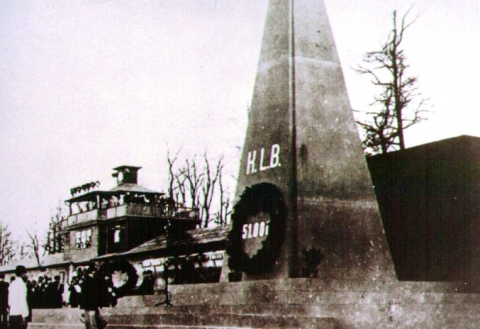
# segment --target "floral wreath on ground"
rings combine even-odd
[[[115,288],[115,293],[117,297],[122,297],[129,294],[135,287],[138,280],[138,275],[133,265],[126,260],[113,260],[115,261],[106,262],[102,264],[99,271],[110,275],[117,271],[126,274],[127,280],[123,285]]]

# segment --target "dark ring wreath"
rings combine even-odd
[[[275,185],[267,183],[260,183],[247,188],[245,190],[241,196],[239,201],[234,207],[232,215],[232,228],[228,236],[228,240],[226,251],[229,256],[228,264],[230,269],[237,272],[256,273],[271,271],[274,262],[285,237],[286,208],[282,193]],[[245,253],[244,248],[244,241],[242,238],[242,229],[247,218],[261,212],[269,214],[270,219],[269,230],[269,234],[262,243],[262,247],[252,257]]]
[[[98,272],[106,273],[104,274],[110,275],[117,271],[121,272],[126,274],[128,278],[126,283],[121,286],[116,288],[115,291],[117,297],[122,297],[129,294],[135,287],[137,283],[138,279],[138,275],[136,270],[133,265],[126,260],[115,260],[117,261],[103,263]]]

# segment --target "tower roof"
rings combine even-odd
[[[124,183],[126,184],[119,185],[115,187],[110,190],[112,192],[129,192],[148,193],[153,193],[157,194],[160,193],[146,188],[140,185],[136,184],[128,183]]]
[[[120,195],[126,193],[152,194],[159,195],[164,195],[164,193],[159,192],[148,189],[142,186],[137,183],[137,176],[138,172],[142,167],[123,165],[112,169],[116,172],[111,175],[117,179],[117,186],[107,191],[97,190],[80,195],[75,196],[65,201],[68,203],[86,201],[95,201],[97,195],[101,195],[105,197],[113,195]]]

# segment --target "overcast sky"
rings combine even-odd
[[[235,176],[247,122],[247,111],[252,94],[268,0],[111,0],[44,1],[34,0],[1,0],[0,5],[0,208],[0,221],[10,226],[17,238],[25,237],[25,231],[43,231],[59,203],[68,198],[70,188],[92,181],[102,181],[101,189],[113,188],[112,168],[121,165],[143,166],[138,176],[142,185],[158,191],[165,191],[167,147],[174,153],[181,148],[181,156],[187,157],[207,151],[212,159],[224,155],[228,173]],[[411,68],[410,73],[420,77],[419,86],[432,108],[428,121],[406,133],[407,145],[411,146],[464,134],[480,136],[478,96],[480,69],[480,13],[478,0],[395,1],[391,0],[325,0],[353,108],[359,110],[368,108],[374,94],[367,77],[358,75],[352,70],[361,60],[365,52],[378,49],[390,30],[393,9],[403,13],[412,6],[412,17],[420,16],[407,33],[404,46]]]

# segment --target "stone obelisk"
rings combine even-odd
[[[242,155],[231,228],[221,280],[246,280],[307,277],[330,279],[393,279],[395,275],[372,185],[345,86],[342,71],[323,0],[270,0],[247,131]]]

